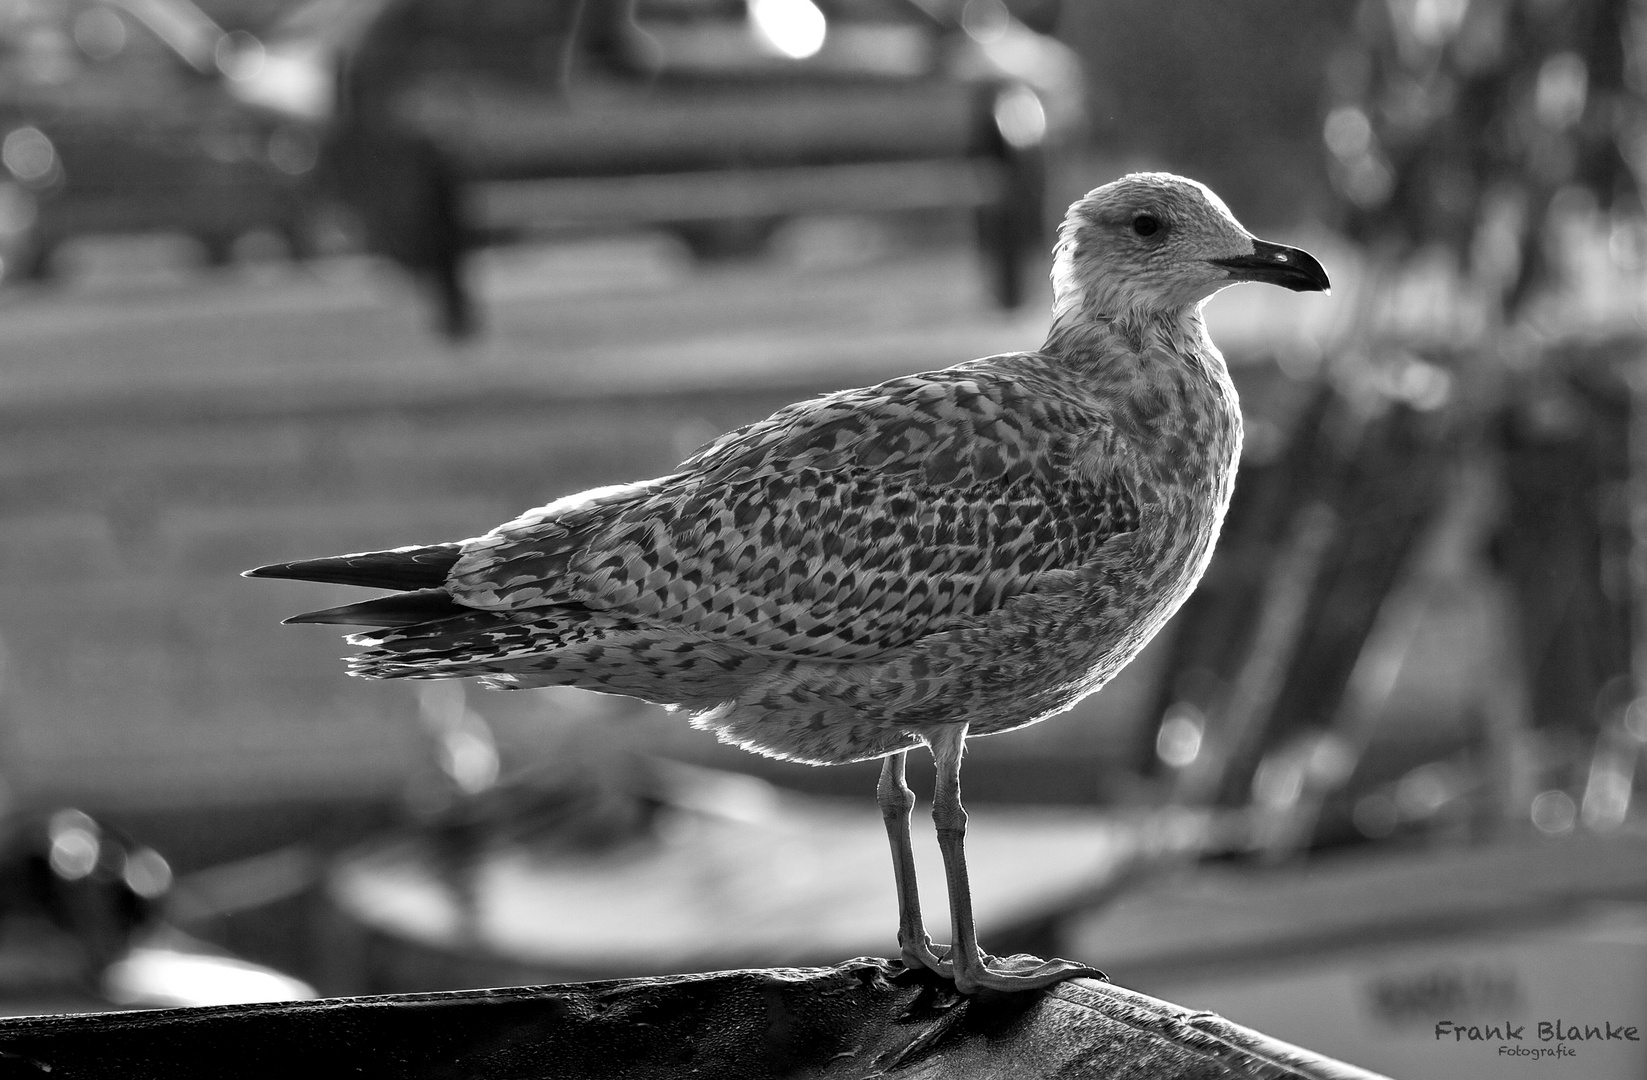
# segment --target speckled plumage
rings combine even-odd
[[[714,441],[665,477],[566,496],[470,541],[269,567],[253,573],[388,585],[403,560],[412,615],[381,600],[317,615],[317,620],[390,624],[353,637],[352,673],[373,678],[480,677],[489,687],[580,686],[682,707],[725,740],[773,756],[823,765],[877,757],[924,742],[932,726],[966,722],[973,736],[1010,730],[1060,712],[1099,687],[1135,655],[1189,593],[1208,561],[1231,491],[1241,439],[1239,407],[1222,358],[1205,334],[1198,303],[1233,275],[1182,285],[1144,259],[1128,275],[1102,275],[1101,251],[1116,213],[1098,194],[1130,184],[1154,198],[1165,181],[1188,238],[1194,226],[1209,254],[1238,254],[1246,234],[1211,193],[1193,183],[1146,173],[1100,190],[1070,209],[1055,261],[1055,325],[1040,351],[995,356],[798,403]],[[1138,297],[1183,288],[1183,302],[1150,305]]]
[[[1068,707],[1130,659],[1198,577],[1228,497],[1240,432],[1233,393],[1214,355],[1193,376],[1152,349],[1128,363],[1069,380],[1069,356],[1013,353],[797,404],[713,443],[666,477],[551,504],[464,545],[445,586],[456,601],[486,612],[359,636],[353,670],[371,677],[479,676],[504,687],[571,684],[692,708],[699,723],[745,748],[823,765],[879,756],[917,743],[924,727],[965,717],[976,734],[1008,730]]]
[[[1101,686],[1140,650],[1192,590],[1208,562],[1231,494],[1241,442],[1240,410],[1223,359],[1206,335],[1200,305],[1219,288],[1247,279],[1324,290],[1327,275],[1307,253],[1255,240],[1204,186],[1164,174],[1135,174],[1098,189],[1070,207],[1054,257],[1054,321],[1044,346],[800,402],[714,441],[665,477],[566,496],[472,540],[263,567],[248,573],[398,588],[402,593],[292,619],[380,627],[349,639],[365,650],[350,659],[352,673],[377,678],[478,678],[496,688],[573,685],[682,707],[723,739],[760,753],[818,765],[885,757],[879,794],[894,858],[904,960],[950,975],[962,991],[1034,989],[1093,969],[1063,961],[985,958],[976,944],[965,863],[958,769],[965,738],[1011,730],[1064,710]],[[907,823],[913,798],[903,780],[903,751],[925,742],[939,763],[933,811],[948,878],[955,946],[940,952],[922,929]]]

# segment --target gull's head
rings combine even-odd
[[[1267,282],[1297,291],[1328,291],[1329,280],[1320,262],[1304,251],[1258,240],[1241,225],[1221,199],[1203,184],[1167,173],[1133,173],[1093,190],[1072,205],[1060,230],[1052,274],[1055,317],[1105,316],[1122,317],[1171,313],[1197,306],[1222,288],[1244,281]]]

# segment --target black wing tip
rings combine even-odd
[[[280,625],[313,624],[320,624],[332,622],[336,622],[336,620],[316,616],[324,614],[319,612],[311,612],[292,616],[281,620]]]
[[[397,590],[412,590],[441,586],[461,555],[462,542],[432,545],[416,545],[395,549],[365,552],[264,565],[241,572],[243,577],[289,579]]]
[[[386,628],[409,626],[438,621],[473,613],[473,609],[458,604],[442,589],[426,589],[398,593],[342,606],[305,612],[284,619],[283,624],[311,623],[368,626]]]

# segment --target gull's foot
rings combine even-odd
[[[954,967],[953,978],[958,992],[969,995],[983,989],[1005,992],[1017,992],[1043,989],[1072,978],[1089,977],[1107,981],[1107,976],[1096,968],[1061,959],[1046,960],[1027,954],[998,958],[976,953],[971,964],[947,961],[945,967]]]
[[[923,934],[917,941],[906,941],[901,943],[901,960],[908,969],[925,968],[947,979],[952,977],[951,965],[946,957],[950,951],[949,946],[935,946],[927,935]]]

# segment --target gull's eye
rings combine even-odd
[[[1132,220],[1132,228],[1136,235],[1146,237],[1153,235],[1158,232],[1161,226],[1159,221],[1155,216],[1147,214],[1140,214]]]

